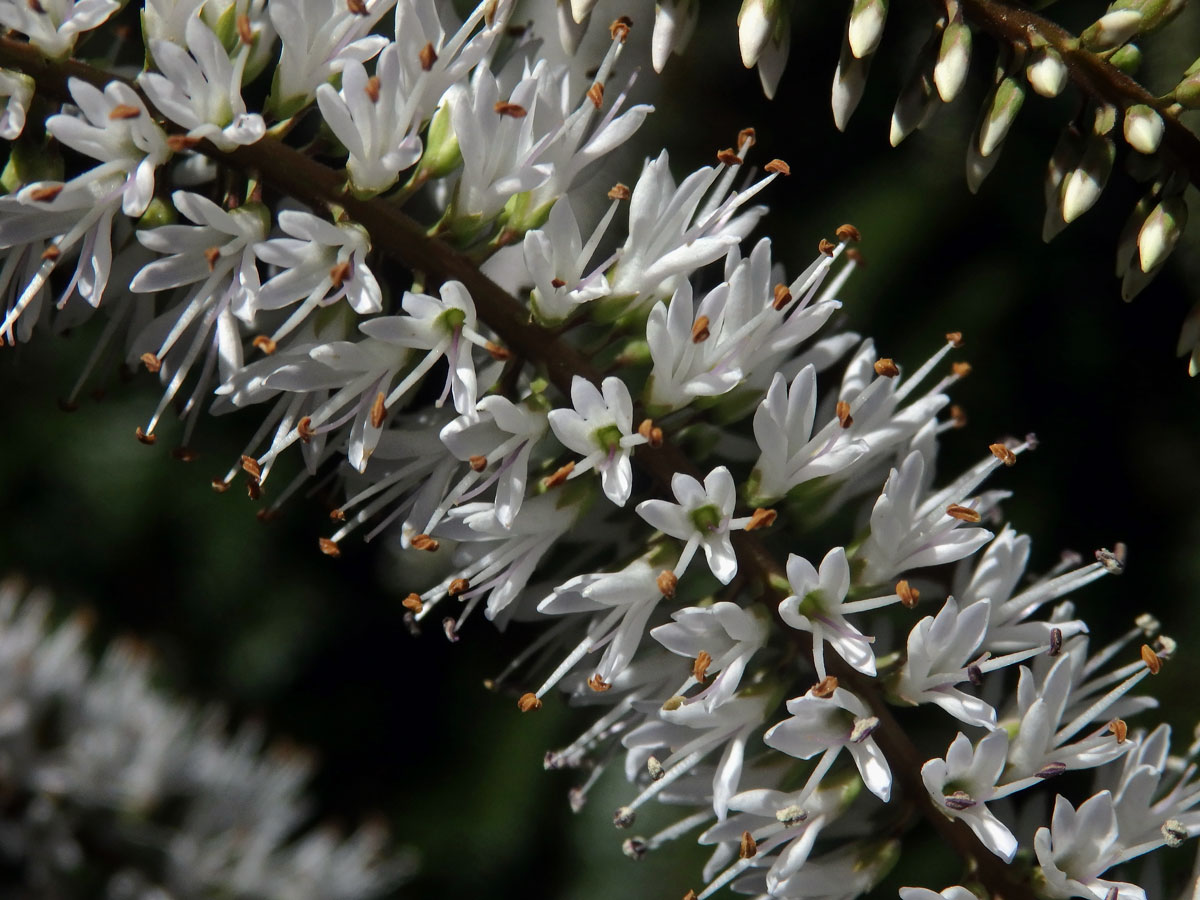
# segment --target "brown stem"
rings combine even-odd
[[[479,317],[520,357],[544,366],[550,380],[565,394],[577,374],[599,384],[600,376],[588,359],[550,330],[533,323],[525,306],[480,272],[473,261],[438,238],[429,236],[424,228],[386,200],[359,200],[345,190],[345,177],[272,138],[264,138],[254,144],[223,153],[204,141],[196,148],[211,158],[256,174],[268,185],[313,207],[336,204],[369,232],[373,245],[438,281],[459,280],[470,291]],[[831,660],[830,668],[870,705],[882,723],[875,737],[905,793],[962,859],[975,862],[977,876],[993,896],[1013,900],[1034,900],[1030,889],[1013,878],[1002,863],[960,822],[952,822],[931,802],[920,778],[921,756],[893,717],[877,685],[853,672],[839,660]],[[77,77],[101,87],[114,79],[111,75],[74,61],[59,63],[45,61],[30,45],[0,37],[0,64],[24,71],[38,80],[40,90],[66,101],[68,77]],[[784,568],[754,534],[742,532],[733,536],[740,571],[756,575],[770,594],[772,579],[785,578]],[[661,447],[640,446],[635,456],[639,466],[665,487],[677,471],[699,478],[703,475],[677,447],[665,440]]]
[[[1056,24],[1023,7],[1011,5],[1003,0],[962,0],[965,15],[973,25],[1007,43],[1029,47],[1035,35],[1044,40],[1059,53],[1067,67],[1071,81],[1089,97],[1112,105],[1122,111],[1133,105],[1144,104],[1156,110],[1162,118],[1165,126],[1163,145],[1188,174],[1193,184],[1200,185],[1200,137],[1185,126],[1170,108],[1171,104],[1152,96],[1140,83],[1099,56],[1081,47],[1078,38]]]

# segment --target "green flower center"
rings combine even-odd
[[[702,534],[717,531],[723,517],[720,509],[711,503],[691,511],[690,516],[693,523]]]
[[[623,436],[620,428],[614,424],[610,424],[597,429],[593,434],[594,441],[609,454],[615,453],[620,447],[620,442]]]
[[[453,307],[440,314],[437,318],[437,324],[448,332],[452,334],[462,327],[465,322],[466,314],[463,310]]]

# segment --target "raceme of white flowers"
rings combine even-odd
[[[71,81],[41,134],[25,128],[33,91],[12,38],[0,39],[8,157],[0,202],[0,334],[11,345],[99,314],[99,342],[68,406],[107,353],[159,376],[164,393],[135,434],[153,445],[172,404],[182,412],[181,459],[203,410],[260,409],[260,426],[215,489],[240,478],[268,516],[313,478],[338,481],[345,493],[319,549],[333,557],[350,536],[392,535],[411,582],[398,585],[414,631],[433,617],[449,639],[484,639],[472,618],[545,620],[545,635],[493,682],[531,713],[555,695],[596,710],[594,724],[545,763],[582,772],[569,800],[578,811],[603,771],[624,769],[629,799],[613,816],[634,859],[686,834],[714,849],[696,887],[701,898],[726,888],[784,898],[852,898],[878,884],[897,859],[914,807],[969,826],[960,852],[1014,863],[1009,878],[1047,897],[1135,900],[1163,882],[1144,854],[1200,833],[1195,748],[1171,757],[1168,730],[1136,718],[1155,703],[1130,692],[1174,650],[1148,615],[1100,650],[1065,595],[1125,565],[1122,549],[1028,574],[1029,539],[1003,524],[1003,472],[1037,444],[1032,435],[981,446],[977,465],[947,479],[936,471],[939,441],[964,418],[949,393],[969,372],[956,331],[932,342],[928,359],[902,365],[842,326],[840,293],[859,262],[857,229],[844,225],[792,274],[768,238],[752,238],[783,160],[750,171],[755,135],[748,128],[710,165],[680,175],[663,149],[615,184],[598,182],[595,165],[634,137],[652,107],[629,103],[624,17],[589,82],[538,57],[541,34],[513,26],[513,4],[490,0],[459,20],[436,0],[153,1],[143,12],[146,71]],[[172,777],[177,754],[238,755],[172,707],[145,698],[155,727],[139,727],[123,755],[5,756],[5,781],[109,809],[146,806]],[[93,675],[79,659],[75,624],[44,632],[42,607],[6,599],[0,644],[14,673],[3,732],[25,747],[43,697],[67,691],[104,748],[117,723],[88,712],[115,691],[145,692],[143,668],[129,652],[113,651]],[[190,861],[164,874],[198,880],[229,870],[263,896],[294,886],[288,868],[316,862],[347,877],[319,896],[366,896],[378,887],[360,844],[277,849],[233,867],[237,846],[207,833],[186,843]],[[115,12],[116,4],[0,0],[1,20],[51,60],[64,58]],[[9,837],[47,879],[87,854],[49,800]],[[741,15],[741,54],[773,84],[787,51],[779,4],[746,0]],[[698,3],[662,0],[652,28],[655,67],[685,40]],[[279,190],[278,169],[298,165],[303,151],[340,166],[337,192]],[[350,209],[421,217],[406,245]],[[594,3],[558,2],[563,38],[575,40]],[[904,887],[905,900],[969,900],[967,886]],[[913,706],[933,707],[938,728],[912,736],[904,723]],[[1094,769],[1090,791],[1057,795],[1059,774]],[[285,455],[301,459],[304,472],[286,485],[269,476]],[[474,273],[448,278],[447,258],[482,268],[509,296]],[[270,813],[290,822],[291,794]]]
[[[261,727],[248,724],[227,736],[225,715],[218,709],[197,710],[165,697],[153,685],[151,659],[145,648],[130,640],[114,641],[94,663],[87,649],[88,617],[80,614],[56,623],[48,596],[25,593],[12,581],[0,584],[0,763],[6,789],[0,808],[0,855],[8,872],[23,872],[27,896],[83,896],[91,883],[94,896],[141,898],[244,896],[322,900],[374,896],[395,885],[411,868],[412,860],[386,851],[387,836],[379,826],[364,826],[345,839],[329,828],[298,832],[310,813],[303,789],[312,767],[312,759],[298,748],[265,747]]]

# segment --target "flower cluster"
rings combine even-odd
[[[207,2],[147,6],[145,73],[98,87],[74,78],[42,137],[20,129],[30,98],[23,76],[7,72],[10,158],[0,210],[0,335],[15,345],[47,323],[66,328],[97,310],[107,319],[93,363],[111,344],[164,382],[162,399],[136,437],[153,445],[168,405],[183,410],[182,459],[201,410],[260,409],[260,426],[215,488],[223,492],[239,477],[266,517],[314,476],[343,491],[320,551],[334,558],[355,530],[390,534],[404,562],[403,604],[414,632],[432,618],[457,642],[475,609],[500,627],[515,619],[558,620],[495,684],[528,714],[559,692],[599,713],[579,739],[545,757],[547,766],[589,771],[570,799],[577,811],[608,764],[620,762],[632,787],[614,822],[629,829],[650,803],[685,810],[653,835],[624,842],[633,858],[692,830],[713,849],[700,898],[728,886],[782,898],[857,897],[887,875],[917,808],[938,828],[961,818],[957,850],[974,859],[1018,860],[1018,816],[1033,848],[1008,878],[1052,897],[1140,896],[1140,888],[1098,878],[1111,868],[1200,831],[1193,766],[1168,757],[1168,733],[1125,724],[1153,702],[1129,695],[1174,649],[1149,618],[1097,653],[1066,594],[1124,566],[1122,548],[1024,580],[1030,541],[1001,523],[1005,492],[982,484],[1037,445],[1034,435],[993,442],[971,468],[941,484],[934,469],[941,439],[964,419],[948,393],[971,370],[952,331],[922,364],[902,365],[839,321],[843,289],[860,261],[858,229],[844,224],[790,277],[769,238],[748,241],[766,209],[756,202],[790,167],[777,158],[750,174],[753,130],[677,181],[665,149],[612,187],[591,182],[596,164],[632,137],[652,108],[631,104],[617,74],[632,22],[616,19],[608,51],[585,81],[537,56],[538,35],[512,25],[507,0],[484,1],[460,23],[435,0]],[[741,12],[742,53],[772,85],[787,53],[784,4],[747,0]],[[52,32],[14,17],[9,24],[51,58],[69,52],[72,35],[105,19],[85,0]],[[697,3],[662,0],[654,30],[656,65],[684,40]],[[1050,803],[1045,781],[1077,769],[1098,769],[1096,794],[1056,798],[1049,826],[1027,828]],[[918,750],[901,721],[911,706],[938,706],[945,730]],[[558,3],[563,36],[575,41],[593,3]],[[186,716],[143,739],[200,745]],[[269,476],[286,454],[301,457],[303,471],[279,491]],[[0,63],[22,58],[3,38]]]

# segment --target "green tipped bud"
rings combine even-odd
[[[1119,9],[1107,13],[1081,33],[1080,41],[1087,50],[1100,51],[1116,48],[1128,42],[1142,30],[1143,17],[1140,11],[1129,9]]]
[[[1187,207],[1181,196],[1171,196],[1163,199],[1147,217],[1138,234],[1138,242],[1139,264],[1142,272],[1148,273],[1163,263],[1174,249],[1186,226],[1187,218]]]
[[[834,78],[831,99],[831,106],[837,130],[844,131],[850,117],[860,101],[866,82],[872,57],[861,59],[855,57],[848,42],[844,42]]]
[[[1186,5],[1187,0],[1116,0],[1109,7],[1109,13],[1121,10],[1131,10],[1140,13],[1142,18],[1139,32],[1146,33],[1157,30],[1174,18]]]
[[[1139,153],[1152,154],[1159,148],[1164,132],[1164,124],[1160,115],[1152,108],[1143,104],[1138,104],[1128,108],[1125,114],[1123,130],[1126,141]]]
[[[435,112],[429,124],[421,166],[422,179],[446,177],[460,165],[462,160],[457,138],[452,128],[449,104],[443,103]]]
[[[1059,53],[1053,47],[1047,47],[1034,54],[1026,69],[1026,76],[1034,91],[1043,97],[1052,98],[1060,94],[1067,84],[1069,72]]]
[[[1126,44],[1109,57],[1109,63],[1122,72],[1129,75],[1135,75],[1140,68],[1142,61],[1142,53],[1136,44]]]
[[[855,58],[862,59],[874,53],[878,46],[882,36],[888,9],[888,0],[855,0],[850,15],[847,32],[849,47]]]
[[[1200,70],[1196,70],[1189,75],[1174,89],[1174,99],[1187,109],[1200,109]]]
[[[1079,166],[1065,178],[1062,189],[1062,217],[1068,225],[1093,206],[1100,196],[1111,172],[1115,154],[1115,142],[1107,136],[1094,134],[1088,137]]]
[[[1023,103],[1025,96],[1024,86],[1016,77],[1009,75],[1002,79],[985,105],[985,113],[979,129],[978,146],[981,156],[986,157],[995,152],[1003,142]]]
[[[944,102],[950,103],[957,96],[965,82],[969,68],[972,38],[970,29],[965,23],[960,21],[949,24],[943,33],[933,77],[939,94]]]
[[[159,227],[176,223],[178,218],[173,206],[156,195],[150,202],[146,210],[138,220],[135,227],[139,229],[146,229]]]

